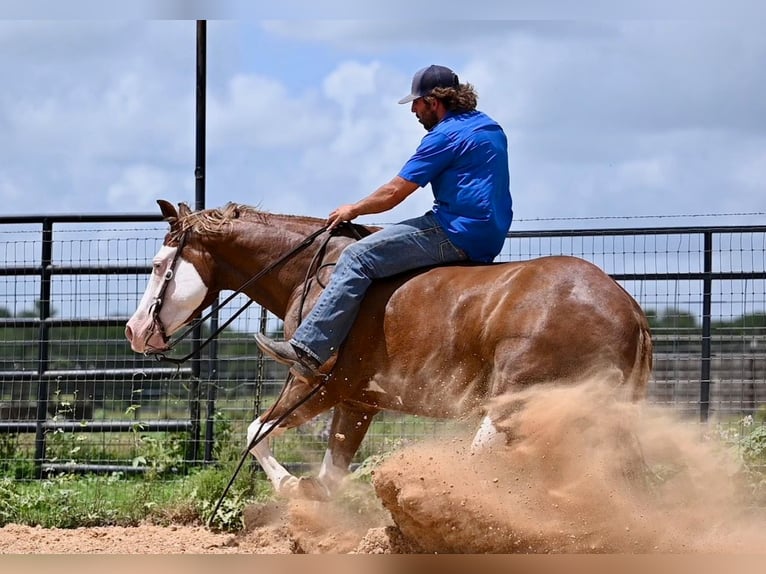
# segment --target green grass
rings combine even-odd
[[[133,526],[145,521],[160,523],[203,523],[220,530],[239,530],[242,526],[242,511],[247,504],[268,499],[272,494],[271,484],[249,471],[250,466],[243,467],[214,518],[212,513],[239,461],[240,448],[230,420],[218,414],[216,418],[217,429],[214,456],[220,462],[214,466],[200,467],[187,464],[185,460],[186,436],[181,433],[124,433],[118,449],[102,435],[100,444],[88,443],[87,435],[75,433],[53,433],[48,440],[49,460],[68,462],[121,460],[144,470],[141,474],[81,475],[63,473],[40,480],[30,480],[33,469],[30,460],[18,460],[25,450],[16,436],[6,435],[0,442],[0,525],[12,523],[35,526],[64,528],[107,525]]]
[[[212,512],[233,472],[233,465],[222,468],[210,468],[198,470],[186,477],[172,480],[148,480],[144,477],[128,478],[118,475],[103,476],[91,475],[86,476],[64,475],[38,481],[15,481],[8,478],[0,480],[0,526],[12,523],[34,526],[66,528],[115,525],[134,526],[146,521],[159,524],[207,524],[210,520]],[[243,471],[238,476],[211,525],[215,529],[235,531],[242,527],[242,510],[248,504],[266,500],[272,496],[270,484]]]

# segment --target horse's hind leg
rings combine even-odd
[[[513,388],[513,382],[519,379],[519,366],[524,364],[521,355],[522,347],[515,342],[511,345],[501,343],[495,351],[494,370],[489,374],[487,392],[488,400],[485,413],[478,430],[474,436],[470,450],[471,454],[490,449],[507,445],[509,441],[509,430],[505,424],[514,411],[519,408],[517,404],[508,401],[505,396],[511,394],[509,390]]]

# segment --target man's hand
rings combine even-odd
[[[328,217],[327,224],[328,222],[328,231],[333,229],[345,221],[350,221],[357,217],[358,214],[355,209],[354,206],[349,204],[341,206],[332,211]]]

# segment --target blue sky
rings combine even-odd
[[[338,205],[359,199],[396,174],[425,133],[407,107],[395,102],[408,91],[412,72],[433,62],[448,65],[477,88],[480,108],[503,124],[510,142],[510,161],[517,226],[528,228],[607,222],[611,225],[689,223],[682,215],[715,215],[695,224],[763,223],[766,208],[766,41],[762,19],[738,17],[722,19],[608,19],[436,20],[411,19],[365,20],[235,18],[208,21],[208,102],[207,207],[234,201],[253,204],[269,211],[324,216]],[[110,19],[0,20],[0,134],[0,208],[3,214],[153,212],[158,198],[194,203],[194,98],[196,23],[192,20]],[[362,218],[363,224],[393,221],[426,211],[433,197],[423,188],[390,213]]]

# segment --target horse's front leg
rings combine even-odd
[[[247,444],[250,452],[257,460],[278,496],[293,498],[327,499],[329,493],[323,488],[313,488],[314,485],[293,475],[276,460],[269,446],[269,438],[281,435],[284,431],[301,425],[319,414],[328,410],[336,403],[337,399],[330,389],[326,388],[296,409],[292,408],[311,390],[310,386],[302,381],[292,380],[285,389],[279,402],[249,425],[247,435]],[[251,446],[256,437],[261,437],[255,446]],[[284,419],[280,425],[276,424],[279,419]]]
[[[274,426],[275,421],[262,422],[260,418],[252,422],[248,427],[247,444],[251,445],[255,436],[264,436],[254,447],[250,448],[250,453],[255,457],[271,483],[277,495],[286,498],[295,498],[317,500],[328,500],[331,496],[347,471],[343,472],[340,468],[334,466],[330,455],[331,449],[327,449],[318,478],[296,477],[277,461],[272,452],[268,443],[269,438],[281,435],[286,429]]]
[[[270,421],[262,422],[260,416],[248,426],[247,437],[247,445],[250,446],[256,436],[262,437],[256,445],[250,448],[250,452],[257,460],[278,495],[288,496],[297,486],[298,479],[294,476],[276,460],[269,446],[269,438],[281,435],[286,429],[275,426],[276,421]]]
[[[349,466],[368,430],[373,418],[380,410],[341,403],[335,406],[328,445],[316,480],[320,483],[330,496],[336,492],[349,472]]]
[[[316,500],[328,500],[337,492],[348,473],[350,464],[362,441],[377,410],[339,404],[335,408],[328,445],[318,475],[314,477],[296,477],[280,464],[273,455],[266,437],[249,450],[255,457],[278,495],[283,497]],[[259,417],[248,428],[248,446],[256,435],[279,436],[286,429],[279,427],[274,427],[275,421],[262,421]]]

